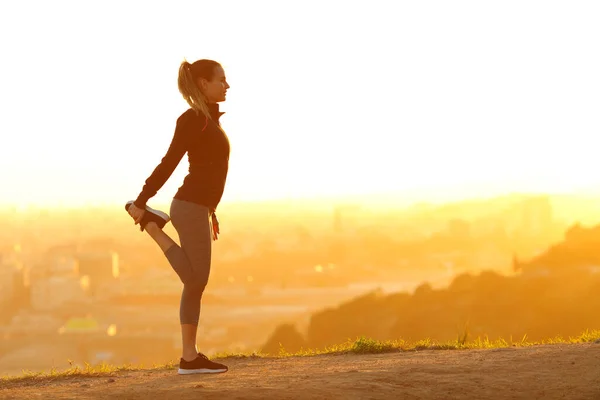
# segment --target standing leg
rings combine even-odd
[[[180,308],[180,314],[182,337],[182,345],[183,351],[182,358],[187,361],[193,361],[198,355],[198,351],[196,343],[201,298],[204,288],[197,285],[190,279],[187,284],[184,284]],[[185,252],[187,246],[183,249],[155,223],[151,222],[144,228],[165,254],[182,280],[189,276],[192,266]],[[186,241],[196,235],[189,235],[190,232],[183,231],[184,240]],[[197,227],[201,228],[202,223]]]
[[[171,216],[173,225],[177,231],[181,242],[181,247],[170,247],[165,254],[174,268],[180,275],[184,284],[180,306],[180,320],[182,332],[182,339],[183,351],[182,358],[187,361],[193,361],[198,355],[196,344],[197,327],[199,319],[202,295],[208,281],[211,263],[211,243],[208,208],[194,203],[174,200],[171,207]]]
[[[198,351],[196,343],[197,335],[197,327],[199,318],[201,298],[204,288],[198,287],[192,282],[184,285],[180,308],[180,314],[182,337],[182,358],[187,361],[193,361],[198,355]],[[170,259],[177,259],[172,263],[177,267],[176,270],[181,277],[184,270],[192,268],[187,259],[181,259],[181,248],[161,229],[153,221],[146,225],[146,230],[159,246],[164,254],[169,253]],[[194,305],[188,312],[189,304],[190,305]],[[198,304],[197,310],[194,304]],[[173,251],[169,250],[173,247]],[[184,308],[187,311],[183,312]]]

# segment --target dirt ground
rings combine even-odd
[[[220,399],[526,399],[600,399],[600,344],[554,345],[487,350],[430,350],[372,355],[336,355],[275,359],[239,359],[226,361],[230,368],[228,373],[209,376],[204,375],[178,376],[175,370],[122,372],[111,377],[60,379],[52,381],[29,383],[0,383],[0,399],[178,399],[187,398]]]

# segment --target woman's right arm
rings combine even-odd
[[[185,118],[182,115],[177,121],[175,132],[169,148],[159,164],[147,179],[140,194],[134,202],[135,206],[143,210],[145,210],[146,202],[158,192],[170,177],[187,151],[188,147],[189,127],[189,118]]]

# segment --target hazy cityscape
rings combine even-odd
[[[207,353],[261,350],[274,331],[283,324],[292,324],[301,331],[308,328],[312,315],[380,289],[384,293],[411,293],[424,282],[434,288],[446,288],[459,274],[494,271],[506,277],[518,274],[518,260],[528,260],[564,238],[566,230],[575,222],[595,219],[585,206],[589,200],[517,195],[485,200],[475,200],[435,206],[422,204],[406,208],[374,209],[355,204],[306,205],[301,208],[292,204],[245,204],[224,206],[220,212],[222,236],[214,245],[211,277],[204,297],[199,332],[199,347]],[[152,364],[177,359],[180,336],[177,319],[181,284],[157,246],[131,222],[122,209],[106,209],[5,211],[2,215],[2,246],[0,262],[0,372],[6,374],[66,367],[71,363]],[[167,232],[177,237],[169,224]]]

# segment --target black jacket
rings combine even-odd
[[[203,205],[214,211],[217,207],[223,194],[228,170],[230,147],[228,137],[220,128],[219,118],[225,113],[220,112],[218,104],[210,104],[209,107],[212,120],[201,113],[198,115],[194,110],[189,109],[178,118],[174,135],[169,148],[162,160],[145,182],[143,189],[134,203],[138,207],[144,209],[147,201],[156,194],[169,178],[178,165],[183,156],[187,151],[189,162],[189,172],[174,198]]]

